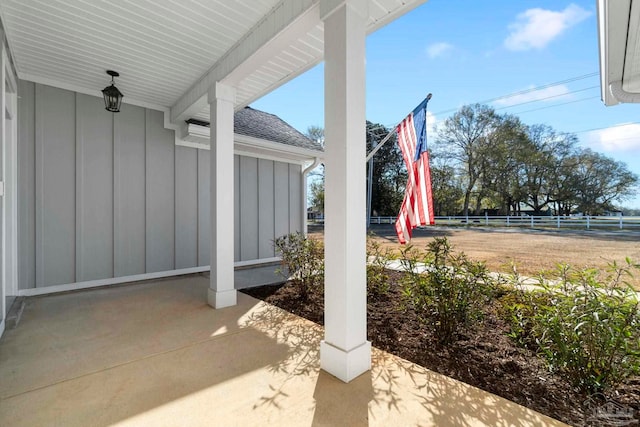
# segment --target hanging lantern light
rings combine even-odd
[[[102,90],[106,110],[112,112],[119,112],[122,99],[123,95],[117,88],[114,84],[114,77],[118,77],[119,73],[111,70],[107,70],[106,73],[111,76],[111,85]]]

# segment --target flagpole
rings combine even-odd
[[[371,224],[371,213],[372,193],[372,189],[373,167],[373,158],[370,158],[368,162],[369,164],[368,177],[367,200],[367,229],[369,229]]]
[[[396,131],[397,125],[397,123],[392,129],[385,137],[382,141],[375,146],[371,152],[367,155],[365,160],[368,161],[374,156],[391,137]],[[431,99],[433,93],[429,93],[426,98],[427,102]]]
[[[396,131],[396,127],[394,127],[385,137],[381,142],[376,145],[373,149],[366,157],[366,161],[369,161],[379,150],[391,137]]]

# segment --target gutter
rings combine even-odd
[[[611,82],[609,86],[609,90],[612,96],[618,101],[624,103],[640,103],[640,93],[633,93],[625,91],[622,86],[622,81],[614,81],[616,82]]]
[[[321,162],[321,160],[319,157],[315,157],[313,163],[302,171],[304,177],[306,178],[306,175],[311,171],[317,167]]]

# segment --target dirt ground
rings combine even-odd
[[[412,245],[423,249],[434,237],[448,237],[455,250],[465,252],[471,259],[485,262],[490,271],[503,272],[511,272],[510,264],[515,263],[520,274],[526,276],[534,277],[543,271],[554,270],[558,263],[567,263],[576,268],[586,267],[604,269],[613,261],[624,264],[626,256],[636,263],[640,263],[640,233],[627,231],[615,232],[571,230],[556,230],[477,227],[469,228],[435,227],[414,230]],[[370,229],[384,246],[398,252],[402,247],[398,242],[393,225],[375,225]],[[323,233],[323,226],[309,226],[309,234],[320,238]],[[640,290],[640,268],[630,281],[635,288]]]

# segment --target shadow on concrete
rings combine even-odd
[[[524,426],[561,425],[555,421],[499,397],[433,372],[375,348],[372,354],[372,370],[347,384],[319,369],[319,347],[323,334],[322,327],[292,315],[274,306],[267,306],[247,317],[247,325],[263,331],[278,342],[287,342],[289,349],[284,358],[269,366],[269,370],[277,375],[277,379],[270,382],[267,390],[252,408],[256,411],[267,407],[284,413],[302,397],[295,394],[294,383],[315,381],[313,396],[316,405],[309,401],[309,411],[313,411],[312,426],[348,425],[353,426],[382,425],[469,426],[476,425],[497,426],[520,425]]]
[[[479,425],[500,427],[515,426],[559,426],[564,424],[499,397],[445,376],[428,370],[412,363],[381,351],[374,352],[375,366],[373,373],[381,379],[380,383],[388,385],[384,391],[376,387],[379,382],[374,379],[374,389],[378,395],[375,399],[377,404],[383,403],[397,409],[398,413],[403,415],[410,411],[416,414],[416,418],[405,420],[409,424],[424,426],[455,426],[470,427]]]
[[[325,372],[320,370],[313,396],[315,400],[315,409],[312,423],[313,427],[346,425],[351,426],[369,426],[369,405],[375,394],[373,389],[371,376],[368,372],[361,375],[347,384]]]

